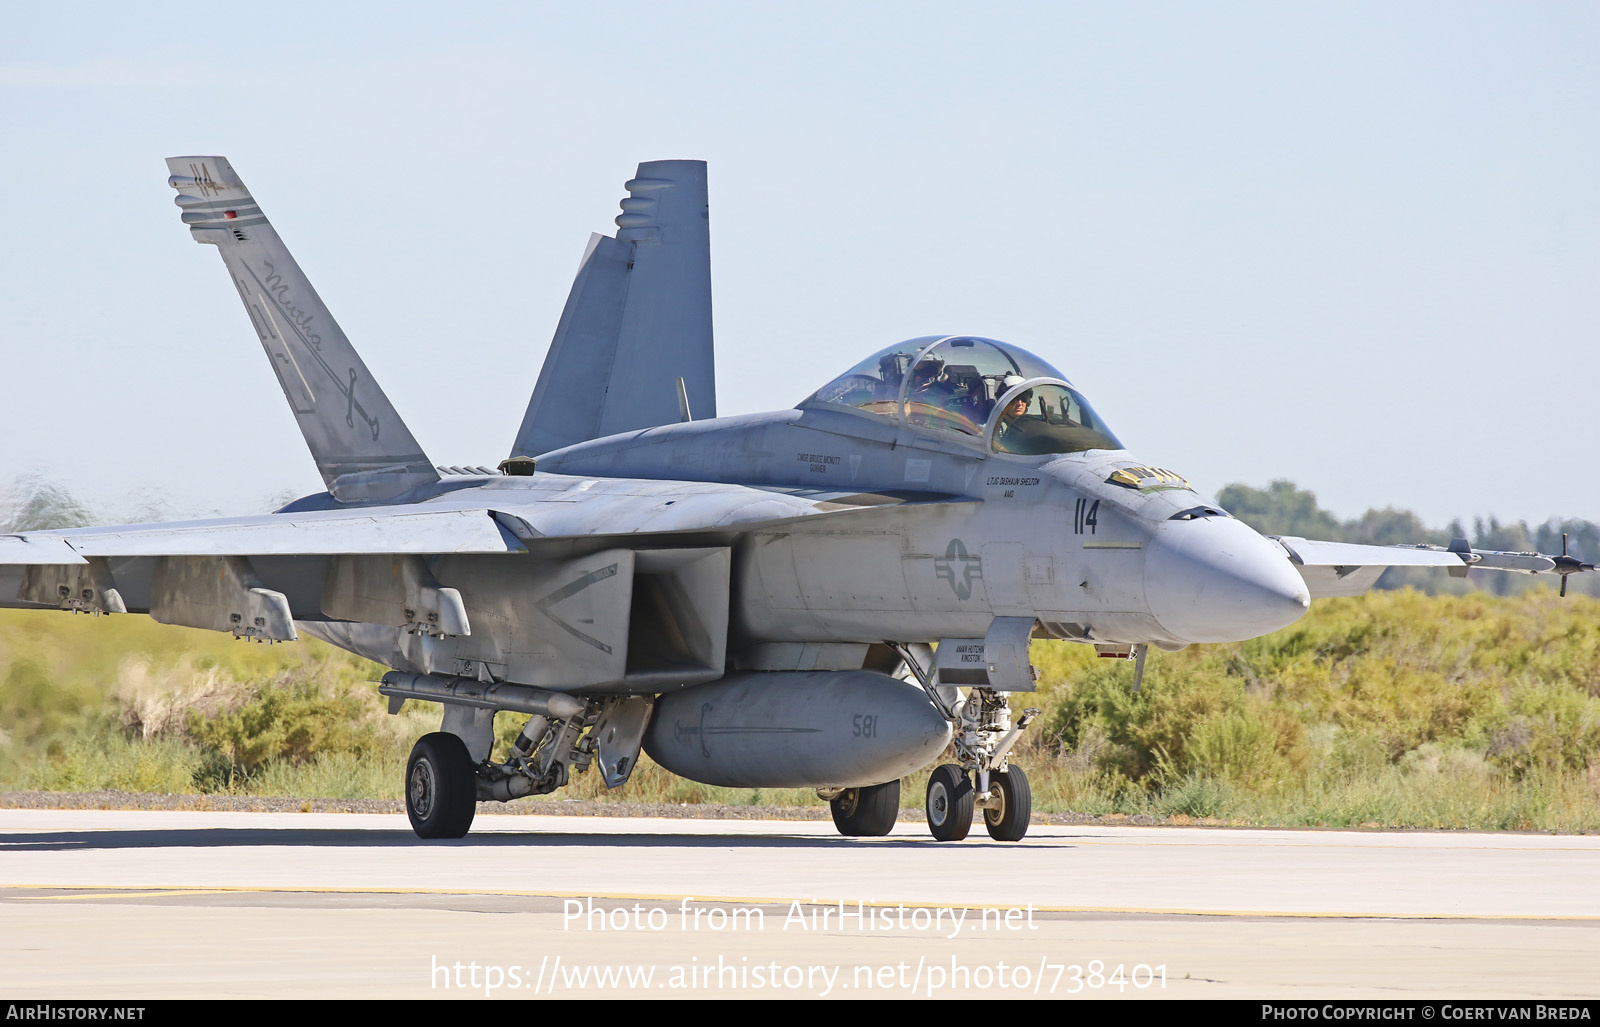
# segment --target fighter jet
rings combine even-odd
[[[593,764],[611,789],[626,783],[642,750],[670,772],[717,786],[816,788],[845,836],[883,836],[895,825],[901,779],[952,752],[927,783],[927,826],[937,840],[964,839],[979,814],[993,839],[1022,840],[1032,816],[1027,776],[1008,756],[1037,709],[1012,710],[1012,697],[1035,689],[1031,640],[1064,639],[1131,662],[1136,689],[1148,650],[1249,639],[1293,624],[1315,597],[1360,595],[1390,566],[1570,574],[1595,568],[1573,557],[1432,546],[1369,546],[1262,536],[1196,490],[1180,473],[1134,457],[1063,372],[1024,348],[977,335],[926,336],[884,346],[786,411],[716,417],[705,164],[693,161],[645,162],[627,184],[615,235],[591,238],[510,455],[495,467],[438,467],[427,458],[226,158],[172,157],[169,182],[195,241],[217,246],[327,487],[266,516],[0,535],[0,605],[150,617],[270,643],[311,635],[390,667],[379,687],[395,713],[406,699],[442,704],[442,728],[417,741],[404,777],[409,820],[425,839],[467,834],[478,802],[550,793]],[[497,713],[525,718],[517,740],[497,757],[492,724]]]

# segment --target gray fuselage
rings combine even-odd
[[[722,482],[852,493],[929,494],[928,500],[746,533],[735,556],[735,627],[747,641],[919,641],[982,636],[993,617],[1037,617],[1045,634],[1088,641],[1153,643],[1163,647],[1253,637],[1292,622],[1306,608],[1305,588],[1280,549],[1193,492],[1179,476],[1133,462],[1125,451],[1093,451],[1040,459],[984,451],[973,439],[917,430],[893,421],[831,410],[805,409],[676,424],[583,443],[540,457],[539,468],[561,474]],[[1132,466],[1136,485],[1113,484],[1112,473]]]

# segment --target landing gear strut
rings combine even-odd
[[[999,841],[1019,841],[1025,836],[1031,819],[1031,790],[1022,769],[1009,765],[1008,755],[1023,731],[1041,712],[1036,708],[1025,709],[1013,725],[1008,693],[985,687],[971,687],[964,699],[954,687],[937,683],[912,646],[893,646],[936,706],[954,725],[953,743],[960,763],[937,766],[928,781],[926,811],[929,829],[935,840],[956,841],[967,838],[976,810],[982,810],[989,836]]]
[[[1013,725],[1007,694],[986,688],[973,688],[953,712],[957,715],[955,745],[962,760],[962,777],[971,768],[976,778],[974,805],[983,811],[985,825],[991,837],[1001,841],[1019,841],[1025,836],[1031,819],[1031,792],[1026,777],[1020,768],[1009,765],[1008,754],[1026,727],[1041,711],[1035,708],[1026,709]]]
[[[553,791],[598,760],[608,789],[624,785],[635,765],[653,703],[651,698],[613,696],[596,699],[490,680],[393,671],[384,676],[379,692],[389,698],[391,715],[408,699],[443,703],[442,730],[425,735],[415,744],[406,768],[405,793],[408,816],[416,833],[422,838],[460,838],[471,828],[477,801],[505,801]],[[502,763],[492,762],[495,714],[500,712],[520,712],[528,718]]]

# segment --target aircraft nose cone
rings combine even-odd
[[[1308,588],[1283,551],[1246,525],[1231,518],[1209,517],[1186,521],[1166,521],[1157,528],[1145,554],[1145,590],[1151,614],[1168,632],[1189,643],[1239,641],[1270,633],[1297,621],[1309,606]]]

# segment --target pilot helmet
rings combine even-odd
[[[940,378],[944,371],[945,363],[941,358],[934,356],[927,356],[912,368],[911,376],[914,383],[919,384],[930,383]]]

